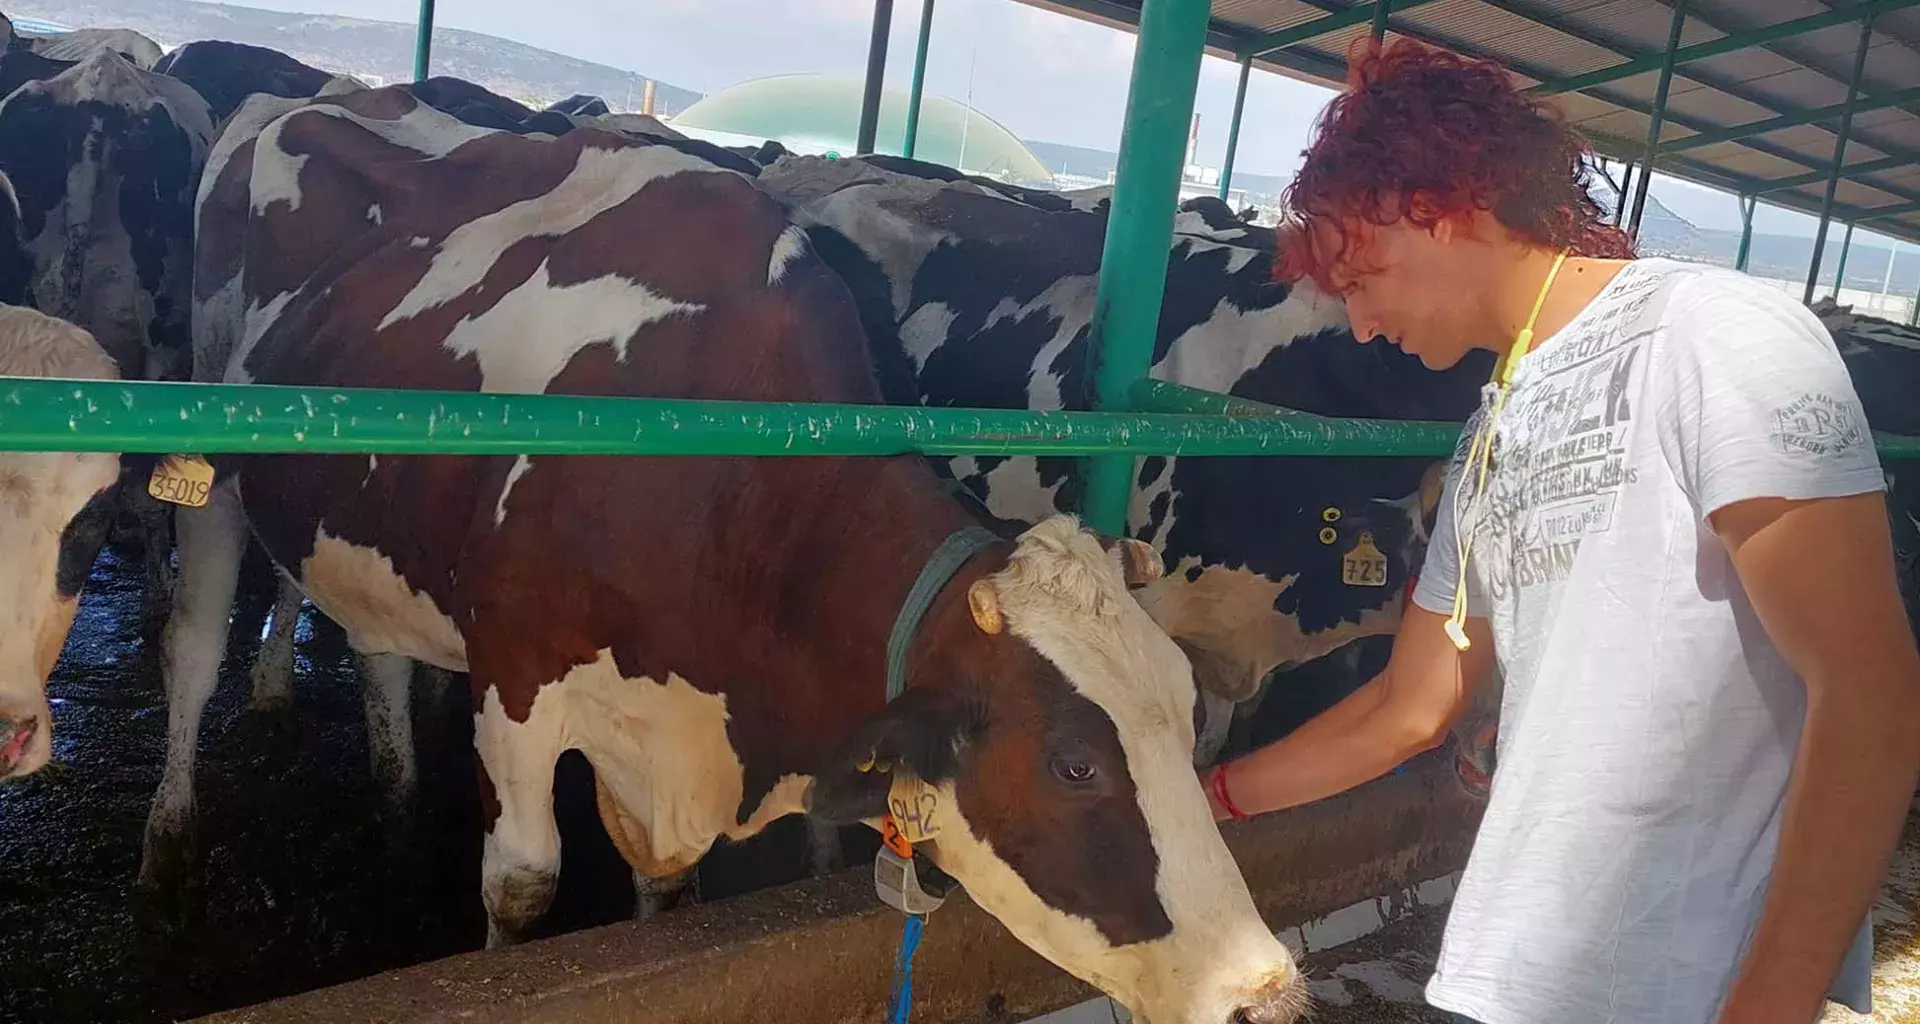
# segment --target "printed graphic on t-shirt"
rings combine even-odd
[[[1781,454],[1803,453],[1820,456],[1840,454],[1865,442],[1867,431],[1857,403],[1836,398],[1824,392],[1809,391],[1773,411],[1773,428],[1769,439]]]
[[[1609,531],[1621,488],[1637,479],[1638,469],[1627,465],[1645,350],[1654,334],[1641,322],[1641,314],[1660,280],[1655,274],[1621,281],[1604,307],[1591,310],[1576,335],[1562,338],[1529,357],[1526,373],[1501,415],[1484,502],[1471,502],[1478,514],[1473,561],[1489,599],[1501,602],[1515,586],[1522,589],[1566,579],[1584,538]],[[1472,480],[1462,492],[1472,498]]]

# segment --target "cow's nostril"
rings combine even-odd
[[[1236,1009],[1229,1015],[1228,1024],[1293,1024],[1305,1015],[1309,999],[1307,987],[1299,976],[1295,975],[1287,983],[1269,986],[1255,994],[1251,1002]]]

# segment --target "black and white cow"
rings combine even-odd
[[[330,88],[342,88],[340,77],[305,64],[285,54],[269,48],[219,40],[192,41],[165,54],[153,67],[153,71],[188,83],[208,102],[214,123],[225,122],[250,95],[264,94],[286,98],[311,98]]]
[[[879,161],[789,157],[761,170],[760,186],[793,205],[817,247],[854,289],[893,400],[935,406],[1082,409],[1088,340],[1104,238],[1104,196],[1080,196],[1080,208],[1040,208],[1003,186],[891,174]],[[1274,670],[1311,661],[1359,637],[1392,632],[1399,618],[1409,567],[1418,564],[1425,540],[1424,516],[1436,501],[1440,465],[1433,459],[1227,458],[1143,459],[1128,529],[1162,553],[1168,575],[1138,593],[1144,605],[1188,653],[1202,688],[1225,702],[1248,702]],[[1391,346],[1355,344],[1340,304],[1306,285],[1291,288],[1274,280],[1271,236],[1238,219],[1220,223],[1211,201],[1191,203],[1177,221],[1151,375],[1158,379],[1329,416],[1461,421],[1474,407],[1489,364],[1477,357],[1446,373],[1434,373]],[[957,457],[938,461],[997,516],[1022,523],[1077,506],[1082,491],[1077,459]],[[1346,557],[1359,552],[1385,572],[1345,574]],[[1216,727],[1197,754],[1205,760],[1224,738]]]
[[[129,379],[186,379],[190,372],[192,204],[214,129],[206,102],[186,84],[140,69],[113,50],[101,50],[49,78],[25,82],[0,101],[0,169],[14,186],[31,268],[27,297],[34,308],[87,330]],[[170,588],[170,513],[138,486],[124,489],[127,509],[138,521],[146,553],[147,621],[150,634],[164,613]]]

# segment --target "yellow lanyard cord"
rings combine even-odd
[[[1498,421],[1518,366],[1530,349],[1538,316],[1569,250],[1563,248],[1557,255],[1538,293],[1526,323],[1516,336],[1513,346],[1500,357],[1490,381],[1495,388],[1492,402],[1472,441],[1461,478],[1477,473],[1474,486],[1475,504],[1484,499],[1486,478],[1490,468],[1491,450]],[[1464,630],[1466,614],[1466,576],[1475,530],[1461,531],[1457,514],[1462,507],[1461,495],[1455,494],[1456,584],[1452,610],[1444,628],[1456,648],[1463,651],[1469,648],[1470,642]]]

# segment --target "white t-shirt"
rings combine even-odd
[[[1711,1024],[1738,967],[1764,899],[1805,707],[1804,684],[1767,637],[1707,516],[1724,505],[1757,496],[1844,496],[1885,488],[1866,417],[1830,335],[1802,304],[1742,274],[1651,257],[1630,263],[1577,317],[1522,360],[1500,419],[1485,500],[1459,502],[1460,466],[1485,404],[1463,431],[1414,600],[1429,611],[1451,612],[1457,570],[1456,535],[1477,527],[1468,576],[1468,614],[1489,617],[1504,688],[1490,801],[1451,911],[1428,1001],[1488,1024]]]

